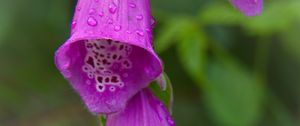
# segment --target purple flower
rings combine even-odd
[[[159,76],[162,72],[162,65],[160,60],[152,48],[152,30],[154,23],[151,14],[149,0],[78,0],[75,15],[72,23],[71,36],[57,51],[55,57],[56,66],[71,85],[81,97],[88,109],[93,113],[97,115],[103,114],[108,117],[108,124],[114,126],[125,126],[119,123],[125,118],[132,121],[137,121],[138,126],[152,126],[153,119],[159,119],[154,123],[158,126],[165,126],[166,122],[172,122],[172,120],[164,107],[159,107],[160,103],[147,88],[150,82]],[[133,114],[137,116],[142,113],[145,114],[142,120],[134,120],[134,116],[123,117],[123,115]],[[141,113],[134,113],[139,110]]]
[[[246,15],[249,16],[255,16],[261,14],[261,13],[263,9],[263,0],[231,0],[231,3],[242,12]]]
[[[129,102],[126,109],[125,110],[118,113],[112,114],[107,116],[107,126],[175,126],[175,124],[164,105],[155,97],[149,89],[144,89],[132,98]]]

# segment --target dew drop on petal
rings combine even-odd
[[[133,33],[129,30],[127,30],[126,33],[130,34]]]
[[[137,15],[136,18],[138,20],[142,20],[143,18],[143,16],[141,15]]]
[[[154,17],[152,17],[151,20],[151,27],[154,28],[156,24],[156,21]]]
[[[96,10],[94,8],[89,10],[89,14],[92,15],[96,13]]]
[[[139,30],[136,31],[137,35],[142,36],[144,36],[144,32]]]
[[[170,125],[174,125],[176,123],[170,118],[172,117],[167,117],[167,121]]]
[[[108,19],[107,23],[108,21],[108,24],[113,24],[113,20],[112,19]]]
[[[99,16],[102,17],[104,16],[104,12],[102,10],[100,13],[99,11]]]
[[[136,4],[132,3],[129,3],[129,6],[132,8],[136,8]]]
[[[116,12],[117,8],[116,4],[112,3],[109,5],[109,12],[113,14]]]
[[[114,30],[116,31],[120,31],[121,30],[121,26],[120,25],[116,25],[115,27],[114,25]]]
[[[76,27],[77,23],[76,21],[73,21],[71,25],[71,28],[74,29]]]
[[[97,21],[94,17],[89,17],[87,21],[88,25],[93,26],[97,26],[98,22]]]
[[[81,9],[81,7],[77,7],[77,11],[80,11]]]

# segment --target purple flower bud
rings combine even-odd
[[[263,0],[231,0],[231,3],[242,12],[247,16],[255,16],[261,14],[261,13],[263,9]]]

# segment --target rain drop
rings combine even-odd
[[[121,30],[121,26],[120,25],[116,25],[114,28],[115,31],[120,31]]]
[[[96,19],[92,17],[89,17],[87,21],[88,25],[93,26],[97,26],[98,23]]]
[[[129,3],[129,6],[132,8],[136,8],[136,4],[132,3]]]
[[[102,12],[99,12],[99,16],[102,17],[104,16],[104,12],[100,11]]]
[[[172,117],[167,117],[167,121],[170,125],[174,125],[176,123],[170,118]]]
[[[108,19],[107,23],[108,21],[108,24],[113,24],[113,20],[112,19]]]
[[[89,12],[90,15],[92,15],[96,13],[96,10],[94,9],[90,9]]]
[[[136,18],[138,20],[142,20],[143,18],[143,16],[141,15],[137,15]]]
[[[77,11],[80,11],[81,9],[81,7],[77,7]]]
[[[136,33],[140,36],[144,36],[144,32],[143,32],[139,30],[137,30]]]
[[[152,17],[151,20],[151,27],[154,28],[156,24],[156,21],[154,17]]]
[[[129,30],[127,30],[126,33],[130,34],[133,33]]]
[[[77,23],[76,21],[73,21],[71,25],[71,28],[74,29],[76,27]]]
[[[114,14],[116,12],[117,8],[116,4],[113,3],[109,5],[109,12]]]

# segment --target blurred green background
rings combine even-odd
[[[300,0],[265,0],[265,8],[262,16],[252,17],[246,17],[231,6],[228,0],[152,0],[153,13],[158,22],[155,32],[155,49],[164,61],[165,69],[173,83],[175,94],[175,99],[173,115],[178,126],[300,126]],[[53,57],[55,50],[68,38],[71,19],[76,0],[0,0],[0,126],[99,126],[99,121],[87,111],[79,97],[62,77],[54,66]]]

